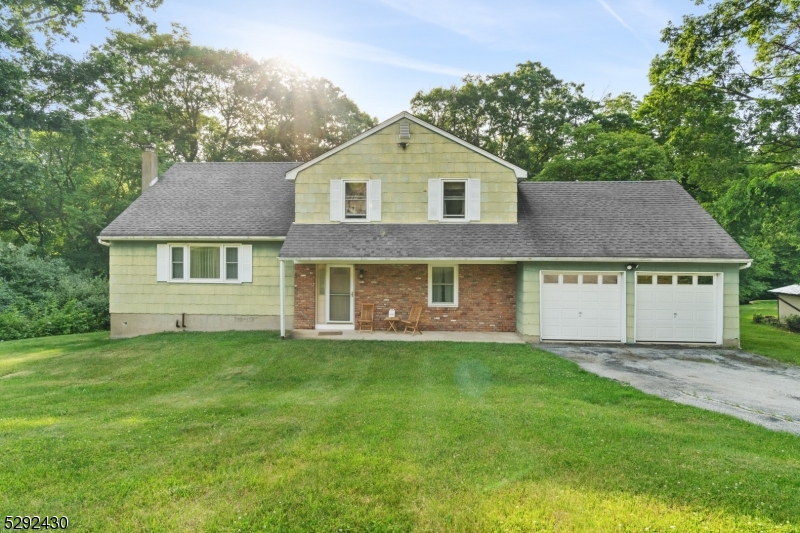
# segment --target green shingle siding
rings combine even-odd
[[[330,179],[382,179],[382,223],[428,223],[427,190],[429,178],[481,178],[481,223],[515,223],[517,219],[517,181],[514,171],[434,132],[414,123],[410,124],[411,140],[405,151],[397,145],[399,124],[395,123],[300,172],[296,178],[295,191],[296,223],[330,223],[329,202]]]
[[[225,315],[274,316],[279,314],[279,266],[277,258],[282,242],[253,243],[253,282],[240,284],[170,283],[156,281],[156,242],[114,241],[110,248],[110,313],[173,314],[178,313],[213,315]],[[293,312],[293,269],[291,263],[286,263],[286,314],[291,316]]]

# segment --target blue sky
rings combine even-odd
[[[365,111],[382,120],[408,108],[410,99],[417,91],[457,84],[464,74],[489,74],[513,70],[516,64],[527,60],[540,61],[562,79],[585,84],[585,93],[596,98],[608,93],[631,92],[640,96],[648,92],[647,70],[652,57],[665,48],[658,37],[669,21],[679,22],[683,15],[701,10],[690,0],[570,0],[554,1],[460,0],[394,0],[278,1],[230,0],[225,2],[202,0],[166,0],[160,9],[147,15],[165,32],[173,21],[187,27],[195,43],[218,48],[237,48],[257,58],[282,57],[311,75],[326,77],[336,84]],[[77,31],[79,43],[63,43],[62,50],[77,55],[105,39],[107,23],[95,17]],[[121,21],[115,19],[110,26],[120,27]]]

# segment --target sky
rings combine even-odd
[[[670,21],[679,23],[683,15],[702,10],[691,0],[354,0],[319,1],[228,0],[224,2],[205,0],[166,0],[160,8],[146,14],[166,33],[174,22],[187,28],[196,44],[217,48],[239,49],[258,59],[281,57],[313,76],[325,77],[341,88],[360,108],[381,121],[409,108],[409,102],[417,91],[458,84],[465,74],[484,75],[512,71],[521,61],[539,61],[562,80],[584,84],[584,93],[594,98],[628,91],[642,97],[649,89],[647,74],[651,59],[666,48],[660,41],[660,32]],[[77,56],[106,38],[109,27],[126,28],[119,17],[108,23],[99,18],[91,18],[75,32],[78,43],[61,43],[60,50]]]

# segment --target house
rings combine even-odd
[[[144,154],[142,195],[101,233],[99,239],[110,246],[110,304],[112,337],[123,337],[159,331],[276,329],[352,329],[362,302],[375,303],[377,321],[393,309],[404,316],[414,303],[424,304],[422,330],[515,332],[532,341],[682,342],[739,346],[738,306],[739,270],[751,264],[748,255],[677,182],[526,182],[526,171],[417,118],[405,111],[307,163],[176,163],[160,178],[155,177],[152,151]]]
[[[791,315],[800,315],[800,285],[791,285],[788,286],[771,290],[769,292],[776,294],[778,302],[778,315],[780,320],[784,320]]]

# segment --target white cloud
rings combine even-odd
[[[562,16],[551,8],[544,8],[531,1],[526,2],[521,5],[517,2],[507,3],[496,0],[489,2],[474,0],[379,0],[383,5],[429,24],[437,26],[480,43],[502,42],[507,45],[514,45],[515,39],[524,34],[536,23],[543,23]]]
[[[606,11],[610,14],[652,53],[655,52],[652,46],[648,41],[644,39],[604,0],[596,0],[603,8]]]

